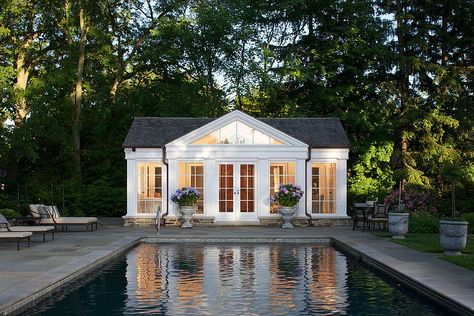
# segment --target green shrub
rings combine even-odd
[[[472,213],[466,213],[461,215],[460,218],[461,219],[468,222],[469,223],[468,227],[468,231],[470,234],[474,234],[474,212],[470,212]]]
[[[426,212],[411,212],[409,220],[409,231],[412,233],[439,233],[439,218]]]
[[[102,180],[97,180],[92,185],[88,185],[83,196],[81,206],[85,214],[89,216],[92,215],[107,217],[120,217],[126,214],[126,187],[117,187],[112,185],[106,181]]]
[[[19,213],[16,211],[9,209],[0,209],[0,214],[4,215],[8,221],[9,220],[10,220],[20,217],[20,213]]]

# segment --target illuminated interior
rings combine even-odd
[[[208,144],[256,144],[279,145],[283,144],[281,141],[274,138],[251,127],[245,124],[238,121],[235,121],[223,127],[208,134],[192,143],[201,145]]]
[[[138,198],[137,196],[138,205],[137,209],[138,213],[156,213],[157,207],[161,205],[162,201],[162,168],[161,163],[142,162],[138,164],[138,183],[137,190]]]
[[[197,162],[178,162],[178,187],[181,188],[185,186],[189,186],[194,187],[201,193],[201,196],[197,202],[197,208],[198,206],[197,214],[203,214],[204,210],[204,164]]]
[[[270,162],[270,197],[279,191],[280,184],[295,184],[295,162]],[[278,213],[277,206],[275,203],[270,203],[270,213]]]
[[[331,214],[336,213],[336,163],[312,163],[312,213],[321,213],[325,214],[329,213]]]

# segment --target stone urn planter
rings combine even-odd
[[[388,213],[388,217],[389,231],[392,236],[392,238],[397,239],[404,239],[406,234],[408,233],[409,213]]]
[[[179,211],[182,215],[183,221],[183,225],[182,223],[181,228],[192,228],[193,226],[191,222],[193,214],[196,212],[197,206],[179,206]]]
[[[440,220],[440,245],[444,250],[444,255],[460,255],[462,250],[465,248],[467,240],[468,222],[464,221],[444,220]]]
[[[281,215],[283,219],[283,224],[282,222],[281,228],[288,229],[294,228],[294,227],[291,222],[292,218],[296,211],[296,206],[289,207],[287,206],[279,206],[279,212]]]

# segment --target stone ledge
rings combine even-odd
[[[141,217],[124,217],[124,227],[140,227],[155,226],[155,218],[149,217],[145,218]],[[197,226],[205,226],[214,224],[215,220],[213,216],[194,215],[193,218],[192,223]],[[167,216],[165,219],[165,226],[181,226],[181,220],[174,216]]]
[[[349,226],[351,225],[350,218],[313,218],[312,222],[313,226],[320,227],[338,227]],[[155,218],[150,217],[146,218],[142,217],[124,217],[124,227],[137,227],[155,226]],[[212,216],[195,215],[192,221],[193,225],[200,226],[220,226],[215,222],[215,218]],[[282,218],[275,216],[263,216],[258,218],[261,226],[277,227],[282,224]],[[165,226],[172,227],[181,226],[181,220],[174,216],[169,216],[165,218]],[[297,217],[292,220],[293,225],[296,227],[305,227],[309,226],[308,217]],[[226,222],[225,225],[241,225],[245,226],[245,222]]]
[[[350,226],[350,218],[312,218],[312,225],[318,227],[333,227]],[[273,227],[280,226],[283,222],[280,217],[273,217],[267,216],[269,217],[259,217],[260,222],[262,226],[269,226]],[[309,222],[307,217],[297,217],[292,219],[292,224],[296,227],[305,227],[309,226]]]

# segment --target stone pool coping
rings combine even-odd
[[[15,282],[15,275],[11,281],[13,285],[7,289],[0,289],[0,315],[15,314],[33,306],[39,301],[49,296],[72,281],[98,268],[106,262],[130,249],[141,242],[172,243],[196,242],[201,243],[318,243],[330,243],[370,265],[420,292],[444,303],[462,314],[474,315],[474,272],[472,271],[438,259],[436,255],[422,253],[359,231],[354,232],[346,228],[299,228],[292,230],[282,230],[277,228],[247,227],[198,228],[191,230],[184,230],[169,228],[163,229],[159,237],[150,229],[129,229],[121,228],[99,229],[99,233],[67,233],[57,234],[59,239],[63,238],[63,244],[55,245],[55,241],[23,249],[17,253],[10,251],[12,258],[0,258],[0,282],[4,275],[2,270],[10,264],[16,265],[20,268],[12,267],[8,270],[18,271],[22,270],[21,264],[26,266],[26,272],[37,264],[34,249],[45,251],[49,249],[51,256],[38,261],[54,261],[56,252],[69,252],[63,247],[76,246],[79,253],[61,262],[51,269],[36,273],[24,282]],[[108,242],[101,242],[100,237],[109,238]],[[0,253],[6,250],[0,249]]]

